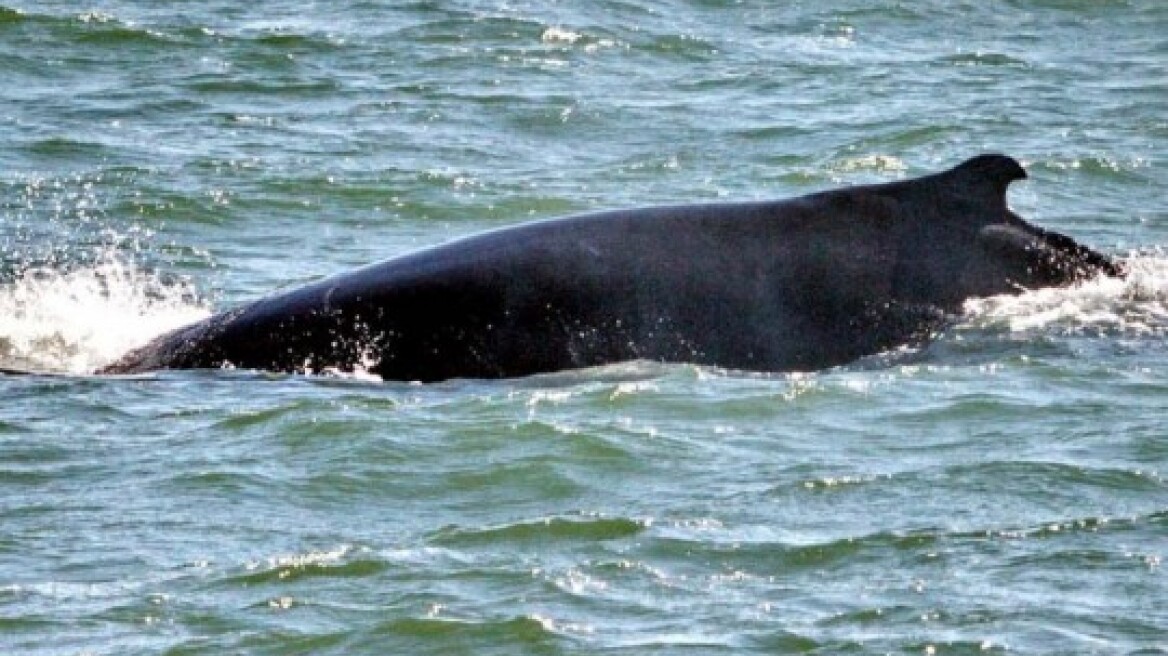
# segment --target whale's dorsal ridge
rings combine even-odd
[[[1010,156],[994,153],[977,155],[948,171],[949,176],[959,176],[962,186],[969,188],[975,188],[980,185],[988,185],[994,195],[1004,200],[1008,186],[1013,181],[1028,178],[1027,173],[1020,163]]]
[[[722,368],[782,372],[819,370],[929,338],[970,298],[1068,284],[1098,272],[1123,274],[1110,259],[1060,234],[1032,226],[1005,206],[1005,189],[1026,174],[1016,160],[1000,155],[981,155],[945,172],[904,180],[819,192],[789,200],[639,208],[541,220],[395,258],[272,295],[167,333],[103,368],[100,373],[131,374],[160,369],[233,367],[288,372],[367,371],[388,380],[409,381],[514,377],[633,360],[692,363]]]

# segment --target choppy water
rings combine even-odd
[[[0,652],[18,654],[1020,653],[1147,654],[1168,652],[1168,589],[1162,559],[1168,545],[1168,212],[1168,4],[1157,1],[1020,0],[962,3],[601,0],[594,2],[85,2],[0,0],[0,365],[73,373],[0,379]],[[989,149],[1022,158],[1032,178],[1011,191],[1012,206],[1025,217],[1128,259],[1132,279],[971,303],[968,318],[929,347],[810,375],[770,376],[640,363],[519,380],[412,385],[240,372],[175,372],[112,380],[79,375],[155,333],[271,290],[504,223],[601,207],[773,197],[932,172]]]

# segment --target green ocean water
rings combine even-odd
[[[50,372],[0,380],[0,654],[1168,654],[1168,419],[1168,211],[1168,3],[1147,1],[827,2],[600,0],[596,2],[77,2],[0,2],[0,366]],[[164,330],[270,291],[496,226],[591,209],[783,196],[930,173],[987,150],[1015,155],[1031,173],[1009,196],[1018,214],[1127,260],[1131,277],[980,301],[933,343],[828,371],[776,376],[641,362],[523,379],[414,385],[347,377],[273,375],[246,371],[172,372],[114,379],[83,375]]]

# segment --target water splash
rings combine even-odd
[[[1068,288],[1047,288],[1027,291],[1017,296],[1006,295],[971,300],[966,303],[967,326],[974,328],[1004,329],[1012,333],[1030,333],[1038,331],[1052,331],[1065,334],[1114,335],[1129,337],[1160,337],[1168,334],[1168,255],[1157,250],[1133,255],[1124,260],[1129,272],[1125,279],[1098,277]]]
[[[0,366],[28,370],[77,374],[88,373],[168,330],[209,315],[209,308],[197,299],[190,284],[184,281],[168,281],[134,266],[114,254],[99,256],[94,263],[65,271],[44,267],[30,267],[20,272],[13,281],[0,285]]]

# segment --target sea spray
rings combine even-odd
[[[167,279],[133,265],[114,253],[100,255],[93,263],[65,270],[41,266],[21,270],[12,281],[0,285],[0,365],[11,368],[79,374],[88,373],[163,332],[207,316],[210,310],[195,294],[189,282],[179,279]]]
[[[969,300],[965,306],[967,317],[964,325],[974,328],[999,328],[1014,333],[1048,332],[1061,334],[1116,335],[1131,337],[1153,337],[1168,334],[1168,257],[1158,249],[1134,254],[1124,260],[1128,273],[1124,279],[1100,276],[1070,287],[1029,290],[1017,295],[1005,295]]]

